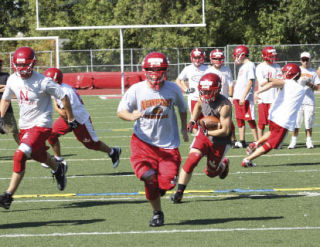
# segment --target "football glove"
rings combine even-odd
[[[188,123],[187,128],[187,132],[192,133],[192,131],[194,127],[195,123],[196,125],[195,121],[192,120]]]
[[[78,127],[79,124],[75,118],[74,120],[70,121],[68,121],[68,124],[69,128],[71,131]]]
[[[188,88],[185,92],[185,94],[190,94],[195,92],[195,88]]]

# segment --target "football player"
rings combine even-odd
[[[176,80],[177,85],[181,88],[182,91],[188,95],[188,103],[189,111],[192,113],[194,106],[198,100],[199,99],[198,86],[199,79],[200,79],[206,70],[207,70],[208,66],[204,64],[206,57],[204,50],[199,48],[196,48],[191,51],[190,55],[191,65],[186,66],[178,76]]]
[[[58,185],[58,190],[64,190],[66,185],[66,176],[67,166],[65,162],[57,162],[47,151],[45,143],[51,133],[52,121],[52,105],[51,96],[62,101],[65,107],[67,121],[70,128],[74,128],[76,124],[68,97],[61,89],[60,86],[45,76],[34,71],[34,67],[36,63],[36,58],[35,53],[31,47],[22,47],[17,49],[14,53],[12,61],[12,65],[14,72],[8,79],[6,87],[1,100],[0,109],[0,126],[4,126],[4,116],[10,104],[12,98],[15,96],[19,105],[20,115],[19,123],[20,131],[19,135],[20,139],[20,143],[14,154],[13,161],[13,172],[9,186],[5,193],[0,196],[0,206],[9,209],[12,201],[12,196],[16,191],[25,173],[26,163],[27,159],[31,158],[41,163],[45,163],[52,169],[52,173],[55,177]]]
[[[122,119],[128,121],[135,121],[134,128],[134,132],[131,139],[131,164],[137,178],[144,182],[146,198],[150,203],[153,210],[153,214],[149,225],[152,227],[162,226],[164,223],[164,215],[162,209],[160,196],[164,195],[166,191],[174,188],[181,161],[181,157],[178,148],[180,144],[178,125],[174,106],[178,107],[181,123],[181,132],[185,141],[188,142],[187,127],[187,106],[180,89],[175,83],[166,80],[166,75],[169,64],[167,58],[163,53],[157,52],[150,52],[143,60],[142,67],[145,72],[146,80],[135,84],[130,87],[121,100],[118,109],[118,116]]]
[[[188,125],[188,131],[191,132],[201,113],[204,116],[216,116],[220,121],[221,128],[213,130],[207,129],[205,125],[200,125],[192,143],[188,157],[179,173],[178,186],[176,193],[171,198],[174,203],[180,203],[182,199],[184,191],[191,178],[194,169],[202,158],[203,156],[207,156],[207,164],[204,171],[207,176],[211,178],[218,176],[223,179],[228,175],[229,169],[229,159],[224,157],[230,147],[231,141],[232,106],[230,101],[220,93],[221,87],[221,79],[217,74],[211,73],[206,74],[200,79],[198,87],[200,98],[195,106],[191,119]]]
[[[249,49],[243,45],[239,45],[234,49],[233,54],[233,59],[236,65],[242,65],[239,69],[233,96],[233,103],[235,107],[235,116],[239,130],[239,141],[235,145],[240,148],[246,148],[245,135],[245,121],[248,121],[254,140],[257,141],[258,138],[257,133],[257,128],[255,120],[254,101],[253,97],[254,93],[255,83],[255,67],[254,63],[249,60]]]
[[[54,108],[60,116],[54,123],[53,125],[51,134],[48,140],[53,149],[54,155],[58,161],[62,161],[59,138],[62,135],[64,135],[72,131],[76,137],[78,141],[82,143],[86,148],[107,153],[112,160],[113,168],[117,167],[119,163],[119,157],[121,153],[121,148],[117,147],[111,148],[103,142],[99,140],[97,135],[92,124],[91,119],[89,114],[86,110],[83,102],[81,98],[76,91],[76,90],[67,84],[63,83],[63,74],[60,69],[54,68],[49,68],[44,72],[44,76],[52,78],[53,81],[60,85],[60,87],[69,98],[74,116],[78,124],[77,127],[71,130],[68,125],[66,115],[66,111],[64,108],[63,102],[59,99],[55,100]],[[46,164],[42,163],[41,166],[48,168]]]
[[[294,130],[298,112],[306,93],[306,88],[298,83],[301,74],[301,70],[297,64],[289,63],[282,68],[283,75],[283,79],[268,78],[268,83],[258,89],[255,94],[255,98],[258,98],[259,94],[273,88],[281,88],[276,98],[269,111],[269,131],[264,134],[257,142],[250,143],[246,150],[248,155],[241,163],[242,167],[253,167],[257,166],[251,161],[273,149],[275,149],[281,146],[288,130],[293,131]]]
[[[262,57],[264,61],[256,67],[256,75],[259,88],[263,87],[264,85],[268,83],[268,78],[281,78],[282,74],[281,67],[274,62],[278,61],[278,55],[275,48],[271,46],[265,46],[262,51]],[[265,127],[269,122],[268,118],[269,112],[271,105],[277,96],[278,90],[277,88],[272,88],[264,92],[259,95],[260,100],[258,102],[258,113],[259,117],[258,124],[258,136],[259,140],[262,137]]]

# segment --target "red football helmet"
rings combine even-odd
[[[242,45],[240,45],[236,47],[233,52],[233,59],[236,64],[240,64],[241,62],[244,58],[249,56],[249,50],[246,46]]]
[[[272,64],[277,61],[278,61],[278,55],[276,51],[276,49],[271,46],[265,46],[267,47],[263,48],[262,52],[262,56],[263,60],[271,64]]]
[[[215,49],[210,52],[210,60],[211,64],[218,68],[220,68],[224,63],[225,56],[224,55],[223,51],[220,49]]]
[[[34,65],[35,65],[36,61],[36,57],[34,52],[32,48],[28,47],[21,47],[16,50],[13,56],[12,65],[13,69],[16,74],[17,75],[24,79],[25,79],[29,78],[32,74]]]
[[[195,49],[193,49],[190,54],[190,58],[191,62],[192,63],[197,67],[198,67],[205,62],[205,59],[206,55],[203,49],[197,48]]]
[[[212,73],[208,73],[208,74],[203,75],[200,80],[198,86],[199,96],[201,101],[203,101],[207,103],[215,101],[220,92],[221,88],[221,81],[220,77],[216,74]]]
[[[63,79],[63,74],[60,69],[54,68],[48,68],[43,74],[47,77],[49,77],[53,79],[53,81],[59,84],[61,84]]]
[[[301,75],[301,71],[299,66],[297,64],[291,63],[287,63],[282,69],[284,79],[290,79],[297,80],[299,79]]]
[[[152,52],[148,54],[147,54],[143,61],[142,66],[148,81],[155,90],[159,90],[161,85],[166,79],[168,66],[169,64],[167,57],[162,53],[158,52]]]

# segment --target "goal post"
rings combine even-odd
[[[55,67],[59,68],[60,66],[59,41],[59,36],[44,36],[42,37],[8,37],[0,38],[0,41],[26,41],[43,40],[54,40],[55,42],[54,48],[55,54],[55,62],[54,67]],[[11,56],[10,58],[10,65],[11,63]]]

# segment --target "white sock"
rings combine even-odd
[[[311,137],[307,137],[306,140],[307,142],[311,142],[312,140],[312,138]]]
[[[109,154],[110,156],[114,153],[114,149],[112,147],[111,150]]]
[[[64,159],[62,157],[58,156],[54,156],[57,161],[62,161]]]
[[[291,142],[296,143],[297,141],[297,136],[292,136],[291,141]]]

